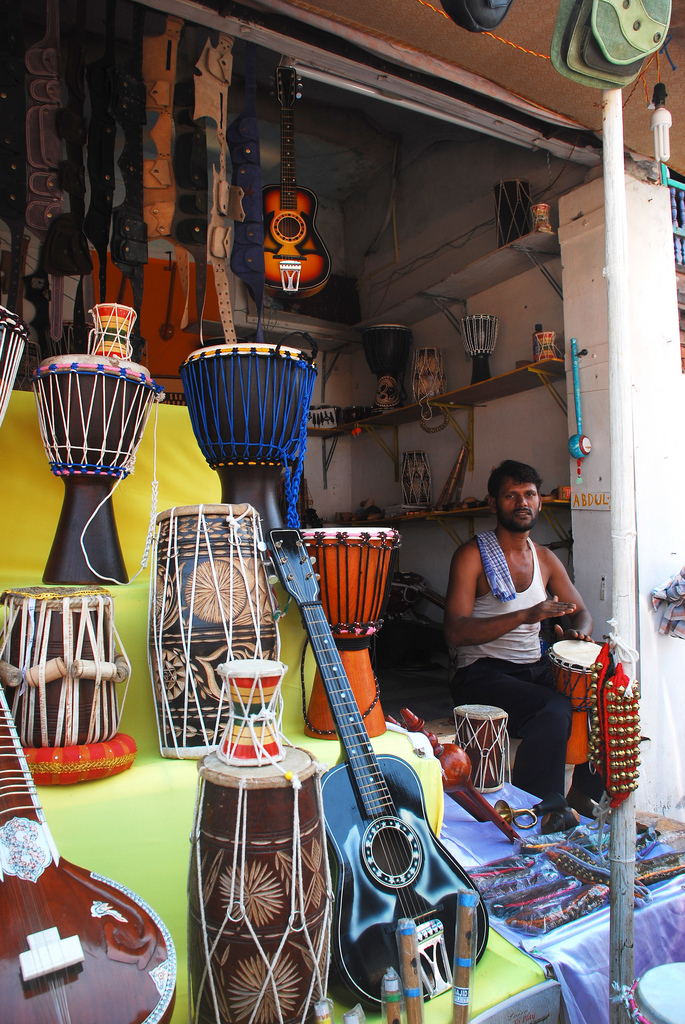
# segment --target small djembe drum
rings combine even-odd
[[[287,668],[282,662],[257,659],[243,659],[218,666],[218,674],[223,679],[230,706],[227,728],[217,750],[217,755],[223,763],[243,766],[260,766],[282,760],[283,756],[282,711],[281,681]]]
[[[464,348],[467,354],[472,360],[472,368],[471,385],[490,379],[489,358],[495,347],[499,325],[499,317],[487,314],[475,314],[461,318],[461,331]]]
[[[556,688],[570,699],[573,709],[571,734],[567,745],[566,764],[580,764],[588,760],[589,714],[593,706],[590,690],[593,667],[601,651],[601,645],[588,641],[562,640],[553,644],[548,656],[551,663],[552,673]]]
[[[9,402],[25,346],[29,341],[29,334],[27,326],[16,315],[0,305],[0,425],[2,424]]]
[[[257,509],[268,530],[283,527],[278,495],[279,481],[285,468],[289,526],[299,527],[296,508],[298,490],[306,451],[307,421],[316,371],[312,358],[295,349],[276,345],[239,343],[233,346],[215,345],[194,351],[179,368],[194,433],[202,453],[211,468],[217,471],[222,486],[221,503],[247,503]]]
[[[95,305],[90,311],[94,325],[89,333],[88,342],[88,352],[92,355],[115,357],[130,360],[132,352],[130,338],[137,316],[133,308],[116,303],[101,303]]]
[[[493,189],[494,196],[497,234],[497,247],[500,248],[530,232],[531,228],[531,187],[529,182],[519,179],[508,179],[496,183]]]
[[[412,340],[412,332],[406,326],[382,324],[369,327],[362,331],[362,339],[365,356],[370,369],[377,376],[377,387],[374,405],[376,409],[384,411],[395,408],[400,405],[404,394],[404,374]]]
[[[510,764],[509,735],[507,730],[508,714],[502,709],[488,705],[469,704],[457,706],[454,710],[456,732],[455,743],[467,753],[471,763],[471,781],[478,792],[494,792],[502,788],[505,782],[509,782]]]
[[[110,496],[117,482],[134,471],[135,459],[153,404],[163,397],[163,391],[140,365],[121,358],[88,355],[66,356],[62,355],[43,360],[34,376],[33,384],[43,445],[53,473],[64,480],[65,494],[59,522],[43,578],[50,583],[89,583],[106,580],[116,583],[128,580]]]
[[[391,529],[349,527],[339,531],[331,528],[303,530],[302,536],[310,557],[315,564],[319,578],[322,606],[356,701],[371,737],[385,733],[386,727],[369,653],[372,636],[381,626],[389,595],[397,554],[401,541],[399,532]],[[317,669],[310,697],[305,722],[305,734],[334,740],[337,736],[320,675]]]
[[[130,678],[130,664],[114,625],[113,597],[104,589],[92,587],[70,587],[60,588],[31,587],[6,591],[3,595],[4,615],[0,653],[0,678],[4,684],[20,738],[36,783],[61,784],[105,777],[131,766],[137,749],[133,740],[118,730],[126,689],[119,702],[116,688]]]
[[[228,662],[254,659],[271,661],[277,669],[280,646],[272,595],[267,581],[263,553],[265,549],[259,515],[246,504],[178,507],[159,513],[151,568],[148,658],[154,692],[161,755],[173,758],[198,758],[216,748],[227,730],[233,706],[220,674],[220,666]]]
[[[432,481],[430,467],[427,454],[423,451],[408,451],[402,454],[401,467],[401,480],[403,503],[407,505],[412,505],[424,507],[430,504],[432,497]]]
[[[414,399],[421,407],[421,417],[422,423],[432,418],[433,412],[429,400],[444,394],[446,390],[446,375],[441,351],[436,348],[421,348],[414,351],[412,359],[412,387]]]
[[[192,834],[189,878],[188,947],[192,1024],[301,1024],[326,993],[332,893],[328,871],[318,765],[305,750],[289,747],[280,763],[256,769],[228,766],[214,753],[204,757],[199,766],[198,796]]]

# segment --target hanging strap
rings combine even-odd
[[[0,135],[0,217],[9,228],[11,237],[10,266],[7,290],[7,307],[21,317],[20,281],[23,270],[22,256],[27,184],[25,71],[22,2],[18,0],[9,6],[8,14],[0,30],[0,117],[3,129]]]

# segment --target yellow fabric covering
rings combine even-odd
[[[39,787],[39,795],[61,856],[131,887],[153,907],[172,932],[178,958],[177,1000],[173,1023],[188,1021],[188,987],[186,961],[186,902],[189,842],[196,791],[197,763],[160,758],[153,698],[147,664],[148,568],[130,586],[105,585],[115,597],[115,624],[133,667],[120,729],[135,738],[139,752],[131,770],[112,778],[70,786]],[[4,589],[40,583],[59,517],[64,490],[62,483],[52,475],[41,443],[33,394],[13,391],[6,418],[0,430],[0,457],[4,527],[0,533],[0,586]],[[158,511],[177,505],[219,502],[221,488],[216,474],[207,467],[193,436],[186,408],[159,406],[156,461],[159,484]],[[122,481],[113,498],[121,543],[130,577],[139,569],[149,523],[156,415],[154,409],[137,457],[135,474]],[[543,980],[541,968],[500,937],[492,933],[489,946],[478,968],[474,1007],[476,1013]],[[305,633],[293,604],[281,622],[282,660],[290,667],[284,681],[284,733],[293,744],[306,747],[322,763],[333,764],[341,758],[338,741],[312,740],[302,733],[300,662]],[[402,735],[388,733],[372,741],[376,752],[403,755],[421,776],[430,824],[439,832],[443,802],[438,762],[418,759]],[[452,1020],[448,993],[426,1005],[427,1024]],[[306,673],[308,686],[313,676],[313,662],[308,655]]]

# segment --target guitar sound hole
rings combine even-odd
[[[377,819],[367,828],[362,845],[365,864],[372,877],[388,887],[400,887],[408,884],[416,878],[420,870],[422,862],[422,851],[418,837],[412,828],[398,818]]]
[[[300,241],[306,234],[306,226],[300,218],[291,214],[286,214],[276,219],[273,223],[272,230],[274,234],[284,241],[292,243]]]

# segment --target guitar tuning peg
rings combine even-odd
[[[301,91],[297,91],[295,94],[295,98],[298,99],[302,98],[302,94]]]
[[[268,577],[268,582],[270,585],[274,585],[279,582],[278,581],[278,576],[275,574],[270,574]]]

